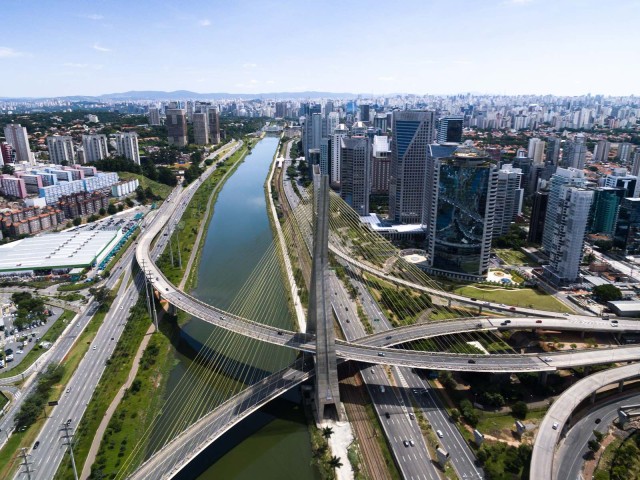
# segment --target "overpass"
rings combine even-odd
[[[554,462],[555,451],[564,429],[576,408],[580,403],[603,387],[611,384],[620,382],[640,376],[640,365],[632,364],[599,372],[583,379],[573,385],[554,401],[540,425],[534,445],[529,476],[532,479],[545,479],[554,480],[558,479],[557,466]]]

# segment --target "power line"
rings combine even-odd
[[[64,431],[63,440],[67,443],[62,444],[67,446],[70,456],[75,480],[78,480],[78,475],[76,467],[75,460],[73,453],[72,444],[73,434],[69,435],[70,422],[62,422],[62,430]]]
[[[27,453],[27,448],[22,447],[24,448],[21,448],[21,452],[19,455],[21,458],[23,463],[21,465],[25,469],[22,473],[26,474],[28,480],[31,480],[31,473],[34,473],[34,471],[31,467],[32,462],[27,461],[29,456],[31,455]]]

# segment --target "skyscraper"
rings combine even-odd
[[[587,149],[584,135],[580,133],[574,137],[573,141],[567,140],[564,145],[562,159],[562,166],[566,168],[573,168],[581,170],[584,168]]]
[[[4,131],[6,142],[14,148],[15,152],[15,161],[20,162],[25,161],[34,164],[35,160],[29,146],[28,135],[25,127],[23,127],[19,124],[10,124],[5,126]]]
[[[591,204],[594,192],[583,188],[586,184],[583,171],[575,168],[559,168],[549,182],[549,197],[546,214],[542,245],[545,252],[549,257],[549,265],[543,266],[545,276],[553,283],[558,285],[575,282],[578,277],[580,263],[582,259],[585,234],[587,229]]]
[[[89,135],[82,135],[82,140],[84,156],[84,162],[87,163],[95,162],[103,159],[108,156],[108,148],[107,139],[104,134],[93,134]]]
[[[622,142],[618,144],[617,158],[620,163],[625,164],[629,162],[631,157],[631,154],[633,150],[633,144],[626,142]]]
[[[339,116],[338,112],[329,112],[326,117],[326,135],[329,139],[339,124]]]
[[[516,216],[520,214],[523,200],[524,190],[521,186],[522,175],[522,171],[509,164],[502,166],[498,173],[496,196],[496,204],[494,217],[493,238],[497,238],[508,233],[510,228],[511,223],[515,221]]]
[[[558,166],[559,158],[561,142],[560,138],[556,137],[548,137],[546,140],[547,146],[545,160],[546,165],[551,165]]]
[[[538,138],[531,138],[529,141],[527,155],[528,157],[533,159],[533,164],[542,164],[544,160],[544,154],[546,143]]]
[[[447,143],[451,142],[458,143],[462,143],[463,125],[464,117],[461,115],[448,115],[439,119],[439,122],[437,138],[437,143]]]
[[[155,126],[161,125],[160,113],[160,109],[157,107],[149,107],[148,115],[149,123],[150,125]]]
[[[209,142],[214,145],[215,145],[221,142],[220,127],[219,111],[217,107],[208,107],[207,110],[208,118],[209,138]]]
[[[546,184],[534,194],[528,237],[527,238],[528,242],[539,244],[542,242],[545,221],[549,195],[549,191]]]
[[[396,111],[393,115],[393,127],[392,154],[389,191],[389,215],[391,220],[397,223],[421,223],[424,205],[425,167],[429,146],[433,141],[434,112],[430,111]]]
[[[127,132],[121,133],[115,135],[117,154],[133,161],[135,164],[140,165],[140,159],[137,133],[133,132]]]
[[[320,154],[320,159],[319,163],[320,167],[320,171],[322,175],[329,175],[329,169],[330,161],[329,163],[330,153],[330,139],[323,137],[320,142],[320,148],[319,146]]]
[[[340,124],[334,131],[331,140],[332,149],[331,150],[331,167],[330,171],[331,175],[331,185],[340,185],[341,153],[341,139],[348,135],[348,129],[344,124]]]
[[[594,189],[594,194],[591,209],[588,231],[594,233],[612,235],[618,214],[618,209],[621,202],[625,195],[625,191],[621,188],[605,187],[599,187]]]
[[[370,176],[371,178],[370,163],[370,149],[368,137],[346,137],[341,139],[341,187],[340,192],[341,198],[355,210],[360,216],[369,215]]]
[[[209,144],[209,136],[208,113],[193,113],[193,120],[194,142],[197,145],[205,145]]]
[[[626,255],[640,255],[640,198],[624,198],[620,206],[613,239],[615,247],[623,249]]]
[[[460,146],[430,145],[427,159],[424,219],[427,230],[426,246],[429,269],[432,273],[467,280],[477,280],[482,278],[488,271],[496,205],[496,198],[498,186],[498,169],[486,153],[468,144]]]
[[[47,143],[49,154],[49,159],[51,163],[60,164],[64,162],[69,165],[75,164],[75,150],[71,136],[49,135],[51,136],[47,136]]]
[[[596,162],[603,163],[607,163],[610,151],[611,143],[605,140],[599,140],[595,148],[593,159]]]
[[[185,147],[188,143],[188,138],[186,118],[186,110],[172,106],[165,110],[166,116],[165,126],[167,127],[169,145],[174,145],[178,147]]]
[[[389,181],[391,157],[391,151],[389,141],[389,137],[383,135],[381,136],[374,136],[372,146],[372,178],[371,193],[382,194],[388,194],[389,188]]]
[[[635,150],[631,156],[631,160],[632,166],[631,174],[635,176],[639,176],[640,174],[640,148],[639,148]]]

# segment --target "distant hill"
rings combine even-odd
[[[242,94],[226,93],[201,93],[184,90],[171,91],[173,92],[157,91],[132,91],[117,93],[112,93],[95,96],[82,96],[82,95],[58,97],[0,97],[1,100],[32,100],[46,98],[60,98],[76,102],[97,102],[105,100],[149,100],[153,101],[170,100],[217,100],[240,99],[247,100],[263,98],[277,99],[300,98],[318,98],[322,97],[331,98],[355,98],[358,94],[350,93],[320,92],[314,91],[295,92],[247,93]]]

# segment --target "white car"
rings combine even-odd
[[[552,426],[553,429],[556,430],[558,429],[559,425],[559,423],[558,422],[554,422]]]
[[[444,435],[442,431],[441,430],[437,430],[436,432],[438,437],[441,438],[443,438]]]

